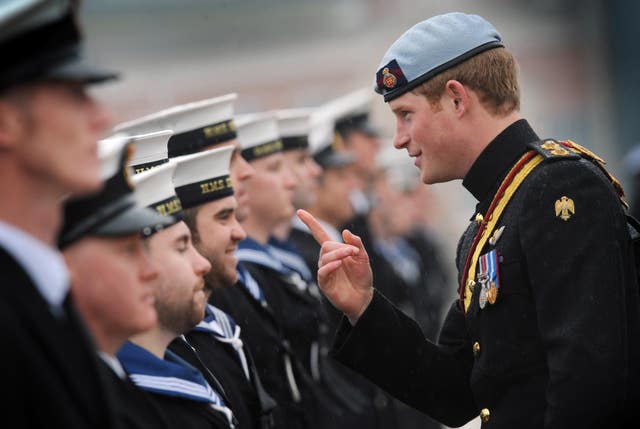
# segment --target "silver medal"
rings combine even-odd
[[[479,298],[479,305],[480,309],[484,309],[486,305],[487,301],[487,293],[488,289],[482,284],[480,289]]]
[[[488,274],[480,272],[477,277],[480,288],[479,297],[479,305],[480,309],[484,309],[486,305],[487,301],[487,294],[488,286],[487,288],[488,278]]]

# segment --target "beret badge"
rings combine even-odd
[[[387,90],[391,90],[398,87],[403,86],[407,83],[407,81],[402,70],[396,61],[397,60],[392,60],[377,72],[377,83],[379,91]]]
[[[383,82],[385,87],[388,88],[393,88],[395,85],[397,81],[396,77],[393,74],[389,73],[389,69],[388,68],[384,68],[382,72],[383,76]]]

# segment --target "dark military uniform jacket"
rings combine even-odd
[[[397,310],[379,292],[353,329],[344,319],[337,335],[333,353],[339,360],[368,377],[404,401],[450,426],[459,426],[480,414],[486,428],[587,428],[618,427],[627,416],[627,405],[634,400],[638,360],[638,291],[630,239],[622,206],[609,181],[593,163],[569,153],[565,156],[549,156],[528,175],[507,206],[497,225],[506,227],[494,244],[487,243],[482,253],[498,250],[499,293],[495,302],[480,309],[480,287],[474,288],[467,312],[459,301],[451,306],[436,344],[425,340],[417,324]],[[477,213],[485,213],[497,190],[510,169],[523,154],[537,145],[527,146],[538,139],[525,120],[513,124],[496,137],[474,163],[462,184],[478,199]],[[478,225],[473,221],[458,244],[457,265],[461,276]],[[572,201],[570,210],[556,204],[563,196]]]
[[[118,359],[133,382],[147,393],[156,406],[162,410],[171,428],[182,429],[234,429],[236,420],[232,412],[227,406],[224,400],[216,390],[214,386],[210,386],[199,371],[171,351],[167,350],[164,359],[160,359],[148,351],[128,341],[118,352]]]
[[[112,428],[115,424],[114,414],[105,392],[104,381],[100,375],[94,347],[86,330],[70,300],[65,300],[64,315],[57,317],[52,314],[48,304],[35,287],[30,277],[4,249],[0,248],[0,271],[2,275],[2,284],[0,288],[0,341],[3,347],[0,360],[4,398],[0,403],[0,410],[3,420],[14,427],[29,428]]]
[[[258,283],[240,264],[238,268],[239,280],[233,287],[214,290],[211,295],[210,302],[230,315],[242,328],[243,338],[254,359],[258,374],[267,392],[278,403],[274,412],[275,428],[304,428],[308,425],[303,408],[298,377],[290,345],[284,338],[272,308],[267,302]]]
[[[209,304],[206,310],[204,320],[182,338],[178,338],[170,344],[169,349],[200,370],[210,384],[214,386],[219,385],[218,391],[222,394],[238,421],[237,429],[255,429],[271,427],[271,412],[276,405],[274,401],[264,389],[252,359],[241,335],[241,329],[230,316]]]
[[[164,416],[164,413],[152,399],[149,394],[136,386],[125,374],[122,378],[105,362],[100,359],[100,369],[107,383],[107,391],[114,405],[117,421],[117,429],[170,429],[170,425]]]

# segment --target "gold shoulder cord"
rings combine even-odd
[[[581,156],[589,160],[600,169],[611,182],[621,202],[626,209],[629,208],[623,187],[617,178],[610,173],[605,167],[606,161],[588,149],[570,140],[562,141],[558,143]]]

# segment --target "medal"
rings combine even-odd
[[[485,309],[487,302],[492,305],[496,302],[498,294],[499,285],[498,266],[498,255],[496,249],[484,254],[479,257],[479,266],[478,281],[481,285],[481,289],[479,295],[479,305],[480,309]]]
[[[487,293],[487,300],[492,306],[496,301],[498,293],[498,290],[495,284],[496,283],[491,283]]]
[[[488,299],[487,294],[488,296],[487,290],[484,286],[483,284],[482,286],[479,295],[479,305],[480,309],[484,309],[486,305]]]

